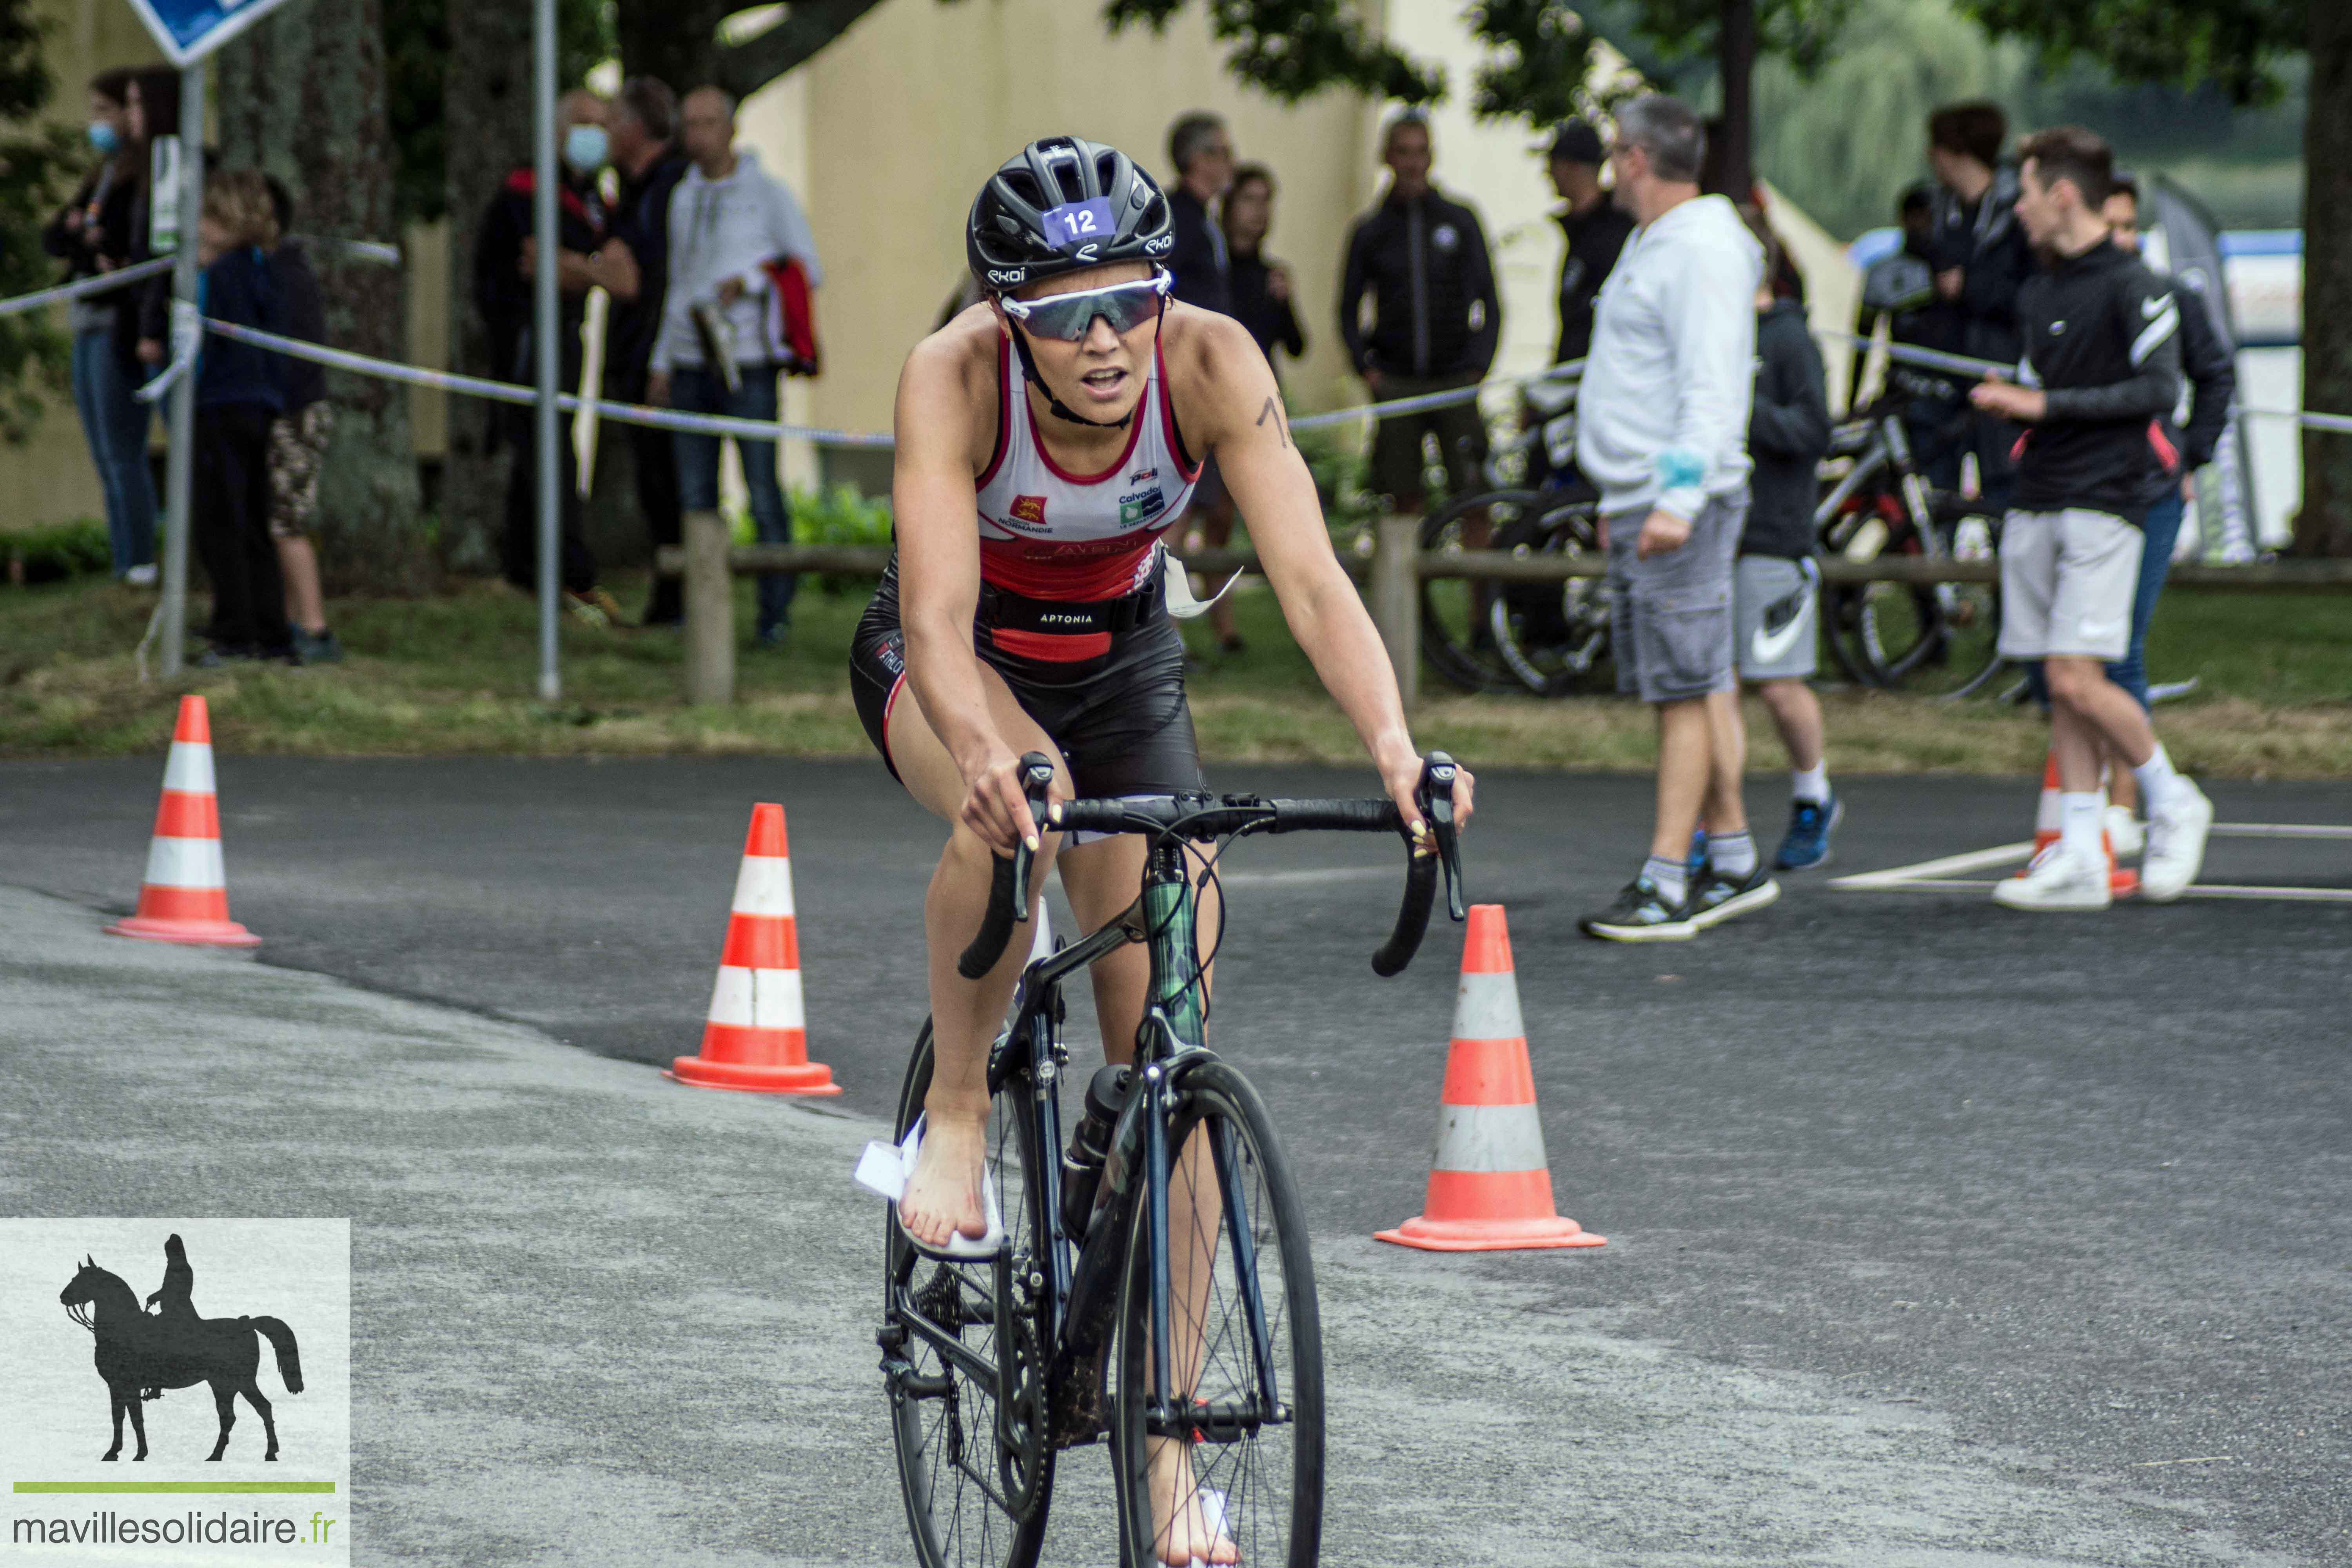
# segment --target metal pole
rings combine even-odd
[[[193,366],[170,391],[160,670],[166,680],[182,673],[184,662],[194,414],[197,376]],[[205,66],[199,60],[184,68],[182,79],[177,246],[173,270],[174,300],[194,302],[198,291],[197,232],[201,206],[204,155]],[[167,331],[167,352],[174,345]]]
[[[562,500],[559,448],[560,321],[558,290],[558,172],[555,133],[557,65],[555,0],[534,0],[535,96],[534,226],[536,248],[534,335],[538,402],[534,411],[538,521],[540,640],[539,694],[542,700],[556,701],[562,695],[558,654]]]

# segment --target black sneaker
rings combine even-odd
[[[1681,941],[1694,939],[1699,929],[1690,919],[1689,906],[1671,904],[1645,871],[1624,888],[1611,907],[1580,920],[1579,928],[1591,937],[1619,942]]]
[[[293,630],[293,648],[297,662],[304,666],[341,662],[344,652],[331,627],[314,635],[297,626]]]
[[[1695,930],[1706,930],[1733,917],[1766,907],[1779,899],[1780,888],[1760,863],[1746,879],[1736,879],[1710,868],[1694,889],[1689,904],[1689,920]]]

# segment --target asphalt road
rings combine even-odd
[[[1402,980],[1372,981],[1364,959],[1387,927],[1397,868],[1366,839],[1252,841],[1227,862],[1234,916],[1212,1036],[1264,1089],[1310,1190],[1310,1213],[1352,1336],[1334,1372],[1384,1429],[1347,1505],[1377,1550],[1348,1561],[1513,1562],[1541,1541],[1592,1562],[2341,1563],[2352,1558],[2352,1375],[2346,1372],[2352,1152],[2343,1072],[2352,906],[2201,902],[2063,920],[2003,915],[1972,896],[1839,894],[1800,881],[1778,908],[1685,947],[1609,949],[1575,937],[1573,919],[1628,875],[1643,837],[1642,781],[1488,774],[1471,865],[1475,896],[1507,906],[1561,1205],[1612,1244],[1580,1255],[1428,1258],[1360,1240],[1419,1208],[1459,944],[1440,935]],[[488,1014],[631,1063],[693,1049],[750,803],[781,798],[790,811],[814,1051],[849,1086],[841,1110],[882,1113],[923,1007],[914,918],[937,834],[872,765],[766,763],[340,763],[223,758],[224,821],[236,913],[268,940],[265,960]],[[145,762],[0,767],[0,879],[101,909],[129,906],[161,768]],[[1840,869],[1878,868],[2015,839],[2031,817],[2030,781],[1853,780]],[[2352,887],[2352,846],[2220,841],[2208,879]],[[2352,787],[2220,785],[2225,820],[2352,822]],[[1218,784],[1298,794],[1359,792],[1361,776],[1230,769]],[[688,1095],[633,1067],[583,1065],[657,1104]],[[769,1107],[712,1113],[756,1127],[826,1125]],[[1877,1467],[1862,1450],[1931,1461],[1935,1475]]]

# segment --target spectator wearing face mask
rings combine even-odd
[[[576,392],[582,371],[581,330],[589,289],[603,286],[619,305],[636,298],[638,271],[628,247],[609,234],[609,217],[596,192],[596,175],[609,157],[604,100],[583,89],[564,94],[558,110],[562,189],[558,192],[559,390]],[[518,385],[535,384],[537,358],[533,336],[538,257],[534,230],[535,170],[526,164],[512,171],[494,196],[478,231],[473,266],[474,298],[491,341],[494,374]],[[507,405],[502,425],[512,451],[501,551],[503,575],[525,592],[536,591],[538,574],[536,409],[530,405]],[[562,590],[582,618],[606,625],[620,618],[618,605],[596,585],[596,564],[584,542],[572,447],[568,438],[558,441],[562,527],[560,569]]]
[[[135,289],[126,289],[76,298],[68,306],[72,340],[72,383],[77,409],[103,492],[113,573],[118,579],[152,582],[155,502],[146,450],[151,408],[132,395],[145,375],[131,348],[136,337],[118,331],[118,317],[126,304],[136,310]],[[105,275],[126,266],[135,254],[134,211],[145,179],[146,148],[130,129],[129,98],[135,73],[117,68],[98,75],[89,84],[88,142],[96,161],[74,194],[42,232],[44,249],[65,262],[67,281]]]

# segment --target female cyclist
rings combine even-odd
[[[1018,758],[1034,750],[1055,761],[1055,797],[1163,794],[1203,787],[1183,685],[1184,649],[1168,614],[1161,533],[1181,518],[1201,464],[1213,456],[1241,509],[1292,632],[1353,724],[1411,830],[1427,833],[1412,800],[1423,773],[1382,643],[1331,548],[1311,477],[1291,440],[1273,373],[1241,322],[1171,300],[1160,259],[1172,246],[1167,200],[1151,178],[1114,148],[1061,136],[1033,142],[985,182],[967,221],[968,262],[985,297],[915,346],[896,395],[896,555],[852,643],[853,688],[863,721],[896,778],[952,828],[925,901],[936,1059],[919,1156],[898,1208],[908,1236],[934,1248],[985,1236],[986,1058],[1026,955],[1016,942],[983,980],[962,980],[955,961],[983,920],[995,858],[1025,838],[1038,848],[1037,872],[1056,862],[1077,921],[1092,931],[1131,903],[1145,865],[1140,837],[1039,845],[1017,776]],[[1234,1563],[1236,1550],[1202,1517],[1181,1441],[1155,1438],[1153,1490],[1161,1561]],[[1108,1058],[1127,1060],[1142,1016],[1149,958],[1131,945],[1097,963],[1092,979]],[[1472,779],[1456,784],[1457,821],[1472,815]],[[1213,948],[1218,915],[1202,909],[1202,945]]]

